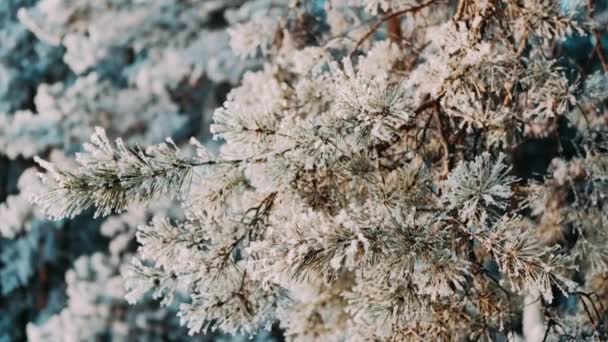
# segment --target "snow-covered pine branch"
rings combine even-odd
[[[112,213],[121,213],[130,203],[144,203],[162,194],[177,196],[190,184],[194,167],[209,161],[184,156],[172,140],[144,149],[140,147],[127,147],[121,139],[117,139],[114,145],[110,142],[103,129],[98,128],[91,139],[91,143],[84,146],[86,152],[77,154],[78,169],[72,170],[62,170],[39,158],[34,159],[50,173],[42,179],[49,185],[49,191],[35,198],[34,201],[41,204],[44,211],[51,217],[56,219],[73,217],[92,207],[96,208],[95,216],[106,216]]]
[[[521,335],[522,318],[536,318],[525,323],[524,337],[543,335],[552,339],[605,339],[606,278],[607,212],[606,190],[608,129],[605,118],[605,77],[594,71],[601,67],[600,56],[586,69],[563,58],[564,39],[585,33],[591,21],[581,13],[564,11],[556,1],[327,1],[321,9],[317,2],[296,1],[290,6],[278,6],[230,29],[231,45],[240,55],[264,58],[264,67],[248,72],[215,112],[211,131],[223,144],[213,159],[201,148],[197,157],[186,157],[172,144],[155,145],[146,150],[132,147],[119,140],[114,147],[100,131],[94,135],[87,154],[79,155],[80,168],[69,172],[46,163],[51,190],[38,198],[41,206],[54,217],[71,217],[93,206],[99,215],[125,209],[130,202],[147,202],[161,195],[179,196],[187,210],[181,222],[158,218],[138,230],[139,258],[124,270],[130,302],[150,291],[165,304],[174,301],[178,288],[188,292],[191,302],[182,304],[179,315],[191,333],[216,329],[249,335],[278,321],[289,341],[427,340],[504,340]],[[276,22],[270,13],[284,13]],[[527,308],[534,299],[541,304]]]

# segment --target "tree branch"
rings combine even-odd
[[[376,32],[383,23],[390,20],[397,19],[401,16],[407,13],[415,13],[429,6],[434,3],[440,0],[427,0],[427,1],[419,5],[387,14],[381,17],[357,42],[350,54],[352,56],[364,42]]]
[[[436,121],[437,121],[440,140],[442,147],[444,150],[444,154],[442,158],[443,168],[440,178],[444,179],[448,176],[450,169],[450,160],[451,150],[449,140],[446,134],[446,131],[440,116],[440,106],[438,101],[435,101],[433,105],[433,115]]]
[[[592,29],[592,33],[595,39],[595,45],[594,50],[598,57],[605,73],[608,73],[608,62],[603,52],[603,46],[601,40],[601,32],[597,29]],[[589,19],[593,20],[594,16],[595,8],[595,0],[588,0],[587,4],[588,6],[588,15]]]

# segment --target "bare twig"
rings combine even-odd
[[[583,305],[583,307],[594,328],[596,330],[597,330],[597,326],[595,321],[590,311],[589,310],[587,305],[585,301],[581,298],[581,302]]]
[[[401,44],[402,37],[401,22],[400,17],[397,16],[392,18],[387,22],[388,34],[390,40],[395,43],[399,45]]]
[[[581,291],[576,292],[576,294],[578,294],[581,298],[580,297],[581,302],[591,321],[595,328],[597,329],[597,327],[593,320],[593,318],[589,309],[583,298],[588,299],[590,304],[593,311],[593,312],[598,319],[599,320],[601,320],[602,316],[602,315],[598,310],[591,296],[591,295]]]
[[[605,56],[603,52],[603,46],[601,42],[601,35],[599,31],[600,30],[594,29],[593,34],[595,38],[595,51],[598,57],[603,68],[605,73],[608,73],[608,61]]]
[[[452,18],[456,21],[460,20],[464,14],[464,13],[466,6],[466,0],[459,0],[458,3],[458,4],[454,17]]]
[[[608,73],[608,62],[603,52],[603,46],[601,42],[601,32],[597,29],[592,29],[592,33],[595,39],[595,46],[594,50],[598,57],[603,68],[605,73]],[[595,10],[595,0],[588,0],[587,4],[588,6],[588,15],[589,19],[593,19]]]
[[[440,0],[429,0],[419,5],[387,14],[381,17],[357,42],[351,53],[352,56],[363,43],[377,31],[383,23],[396,18],[397,19],[401,16],[407,13],[415,13]]]
[[[443,179],[447,177],[449,173],[450,169],[450,158],[451,150],[449,140],[446,133],[443,123],[440,116],[440,110],[439,102],[435,101],[434,104],[434,108],[433,115],[436,121],[437,121],[440,140],[442,147],[444,150],[444,154],[442,158],[443,168],[440,178]]]
[[[542,342],[546,342],[549,336],[550,329],[552,328],[554,322],[550,321],[549,322],[543,336]]]

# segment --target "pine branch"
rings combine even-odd
[[[383,23],[398,18],[403,15],[409,13],[414,13],[418,12],[427,7],[441,0],[427,0],[427,1],[418,5],[414,6],[387,14],[378,19],[378,20],[356,43],[353,49],[350,54],[352,56],[364,42],[372,36],[380,27]]]
[[[92,138],[92,144],[86,145],[87,153],[78,155],[79,167],[74,170],[62,170],[39,158],[35,158],[36,162],[48,171],[50,175],[42,177],[48,187],[47,191],[39,195],[34,199],[50,217],[56,219],[71,218],[90,208],[95,207],[95,216],[103,216],[123,211],[132,203],[144,203],[165,194],[175,197],[187,192],[186,188],[190,185],[193,167],[207,162],[181,156],[178,148],[171,142],[158,145],[144,150],[139,147],[127,147],[119,138],[114,146],[109,142],[103,130],[99,129]]]

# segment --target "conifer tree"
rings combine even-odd
[[[228,333],[253,334],[278,322],[289,341],[441,341],[510,340],[546,341],[607,339],[608,280],[608,179],[607,66],[601,36],[605,26],[605,3],[570,1],[568,7],[556,0],[330,0],[256,3],[272,3],[265,12],[245,17],[229,29],[231,49],[244,58],[263,58],[261,69],[247,72],[214,114],[210,132],[223,144],[217,154],[193,138],[189,146],[178,146],[172,140],[147,146],[132,145],[98,127],[76,160],[78,167],[66,169],[37,158],[46,189],[35,197],[37,207],[54,219],[74,218],[90,209],[99,217],[122,212],[134,204],[150,204],[167,197],[180,201],[186,214],[182,221],[160,216],[137,228],[138,256],[122,269],[129,301],[135,303],[150,292],[166,306],[181,300],[179,319],[192,334],[218,329]],[[584,60],[573,58],[569,42],[591,36],[594,46]]]

